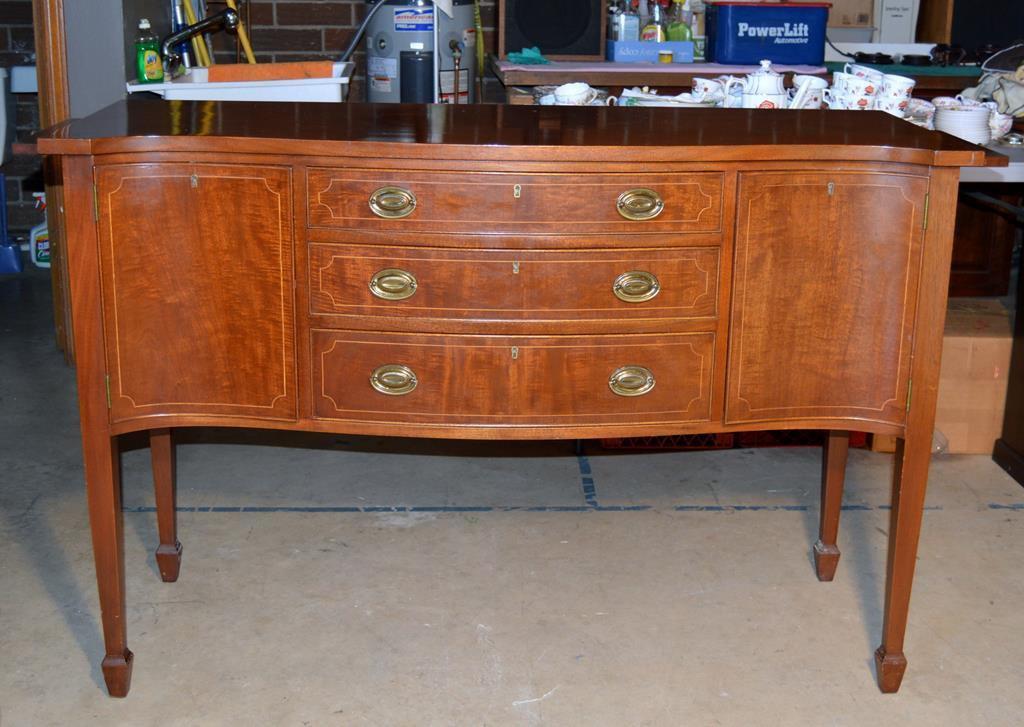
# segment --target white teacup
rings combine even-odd
[[[719,76],[715,80],[719,81],[723,87],[724,101],[723,106],[726,108],[741,108],[743,105],[743,96],[742,92],[744,80],[733,76]]]
[[[554,97],[557,103],[561,105],[586,105],[592,102],[597,96],[597,91],[585,83],[579,82],[563,84],[554,90]]]
[[[820,91],[822,91],[829,86],[827,79],[818,76],[804,75],[795,75],[793,78],[793,86],[798,88],[805,83],[810,84],[810,89]]]
[[[845,79],[845,92],[859,96],[863,96],[874,97],[880,89],[880,84],[872,79],[855,76]]]
[[[694,78],[692,85],[692,95],[696,100],[722,102],[725,97],[725,85],[719,80],[703,78]]]
[[[844,66],[844,72],[859,78],[872,81],[877,86],[881,84],[885,74],[875,69],[865,66],[856,64],[846,63]]]
[[[795,98],[798,89],[791,89],[789,95],[791,102],[788,107],[791,109],[820,109],[823,101],[823,88],[817,89],[810,89],[806,91],[803,99],[798,107],[793,105],[792,102]]]
[[[915,80],[908,77],[890,74],[886,74],[883,78],[882,84],[880,92],[880,97],[909,99],[911,96],[916,84]]]
[[[904,117],[908,104],[908,99],[904,97],[898,97],[884,96],[875,99],[875,103],[874,108],[899,117]]]
[[[936,111],[936,107],[931,103],[922,99],[912,98],[908,100],[908,105],[904,117],[912,120],[916,123],[930,129],[934,129],[934,118]]]
[[[855,78],[850,74],[838,71],[833,73],[833,79],[832,88],[838,93],[846,90],[848,79]]]
[[[1003,114],[992,110],[989,122],[992,138],[997,139],[1002,137],[1009,133],[1013,127],[1014,119],[1013,115]]]
[[[851,92],[846,95],[846,101],[849,109],[856,110],[870,110],[874,108],[875,100],[873,94],[863,93],[855,93]]]
[[[792,109],[817,109],[821,107],[823,90],[829,86],[827,80],[816,76],[802,75],[796,75],[793,79],[794,87],[789,93],[791,102],[788,107]]]
[[[822,97],[824,102],[830,110],[844,110],[848,109],[845,100],[845,94],[833,88],[827,88],[822,93]]]

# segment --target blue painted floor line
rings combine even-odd
[[[578,466],[581,479],[581,485],[585,503],[590,508],[599,508],[596,489],[589,460],[583,453],[577,455]]]
[[[671,510],[679,512],[805,512],[817,509],[817,505],[783,504],[694,504],[661,507],[653,505],[600,505],[592,498],[594,504],[549,506],[309,506],[177,506],[176,511],[180,513],[354,513],[489,513],[518,512],[644,512],[662,510]],[[858,504],[841,506],[843,511],[891,511],[891,505],[871,505]],[[1024,503],[989,503],[989,510],[1024,511]],[[156,513],[155,506],[133,506],[122,508],[125,513]],[[930,511],[942,511],[945,507],[934,505],[923,508]]]

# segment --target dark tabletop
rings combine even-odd
[[[557,159],[589,150],[599,156],[616,147],[616,155],[606,161],[669,158],[673,160],[728,160],[758,156],[777,159],[868,159],[955,166],[984,165],[986,150],[942,133],[926,131],[882,112],[519,106],[507,105],[333,104],[130,100],[117,103],[83,119],[69,121],[41,133],[38,147],[44,154],[93,154],[154,151],[225,151],[277,153],[381,155],[394,154],[393,143],[409,144],[402,156],[438,156],[438,145],[452,147],[440,156],[474,159],[498,159],[508,147],[529,148],[516,158]]]

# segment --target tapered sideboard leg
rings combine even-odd
[[[881,691],[889,693],[899,689],[907,664],[903,650],[910,598],[923,512],[927,475],[931,451],[931,431],[921,431],[897,440],[892,488],[892,504],[888,545],[887,574],[882,642],[875,655],[878,682]]]
[[[837,540],[848,450],[849,431],[828,431],[823,451],[819,538],[812,549],[817,576],[820,581],[829,581],[833,580],[840,556]]]
[[[150,446],[159,537],[159,543],[155,555],[161,577],[164,582],[174,582],[178,578],[180,567],[182,547],[177,538],[176,507],[176,451],[173,439],[173,432],[169,429],[157,429],[150,432]]]
[[[130,685],[133,655],[127,648],[125,582],[123,544],[123,520],[121,506],[120,465],[117,439],[108,435],[105,431],[91,434],[83,428],[83,446],[89,511],[105,646],[105,656],[101,665],[109,695],[117,697],[126,697]]]

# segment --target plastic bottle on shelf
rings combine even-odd
[[[642,28],[640,40],[644,41],[659,42],[663,42],[667,39],[666,30],[666,20],[663,6],[657,0],[651,4],[650,9],[651,14],[647,24]]]
[[[625,3],[624,6],[617,6],[614,13],[610,14],[609,38],[615,41],[639,41],[639,18],[633,7],[634,3]]]
[[[164,72],[159,50],[159,40],[151,29],[150,21],[145,18],[139,20],[139,33],[135,45],[136,54],[137,78],[139,83],[158,83],[164,81]]]
[[[44,221],[30,230],[30,258],[33,264],[41,268],[51,268],[51,254],[47,220],[45,215],[46,203],[45,192],[34,192],[33,196],[36,200],[36,208],[44,211]]]
[[[622,23],[622,39],[626,41],[639,41],[641,24],[635,5],[631,3],[627,7],[622,15],[620,22]]]
[[[641,31],[647,26],[650,18],[650,5],[657,2],[654,0],[650,1],[646,0],[634,0],[637,14]]]
[[[706,22],[706,10],[704,0],[691,0],[692,21],[691,26],[694,45],[694,58],[695,62],[702,62],[706,61],[706,48],[707,42],[705,20]]]
[[[693,40],[691,24],[691,14],[686,5],[686,0],[673,0],[669,16],[667,27],[667,38],[671,41],[689,41]]]

